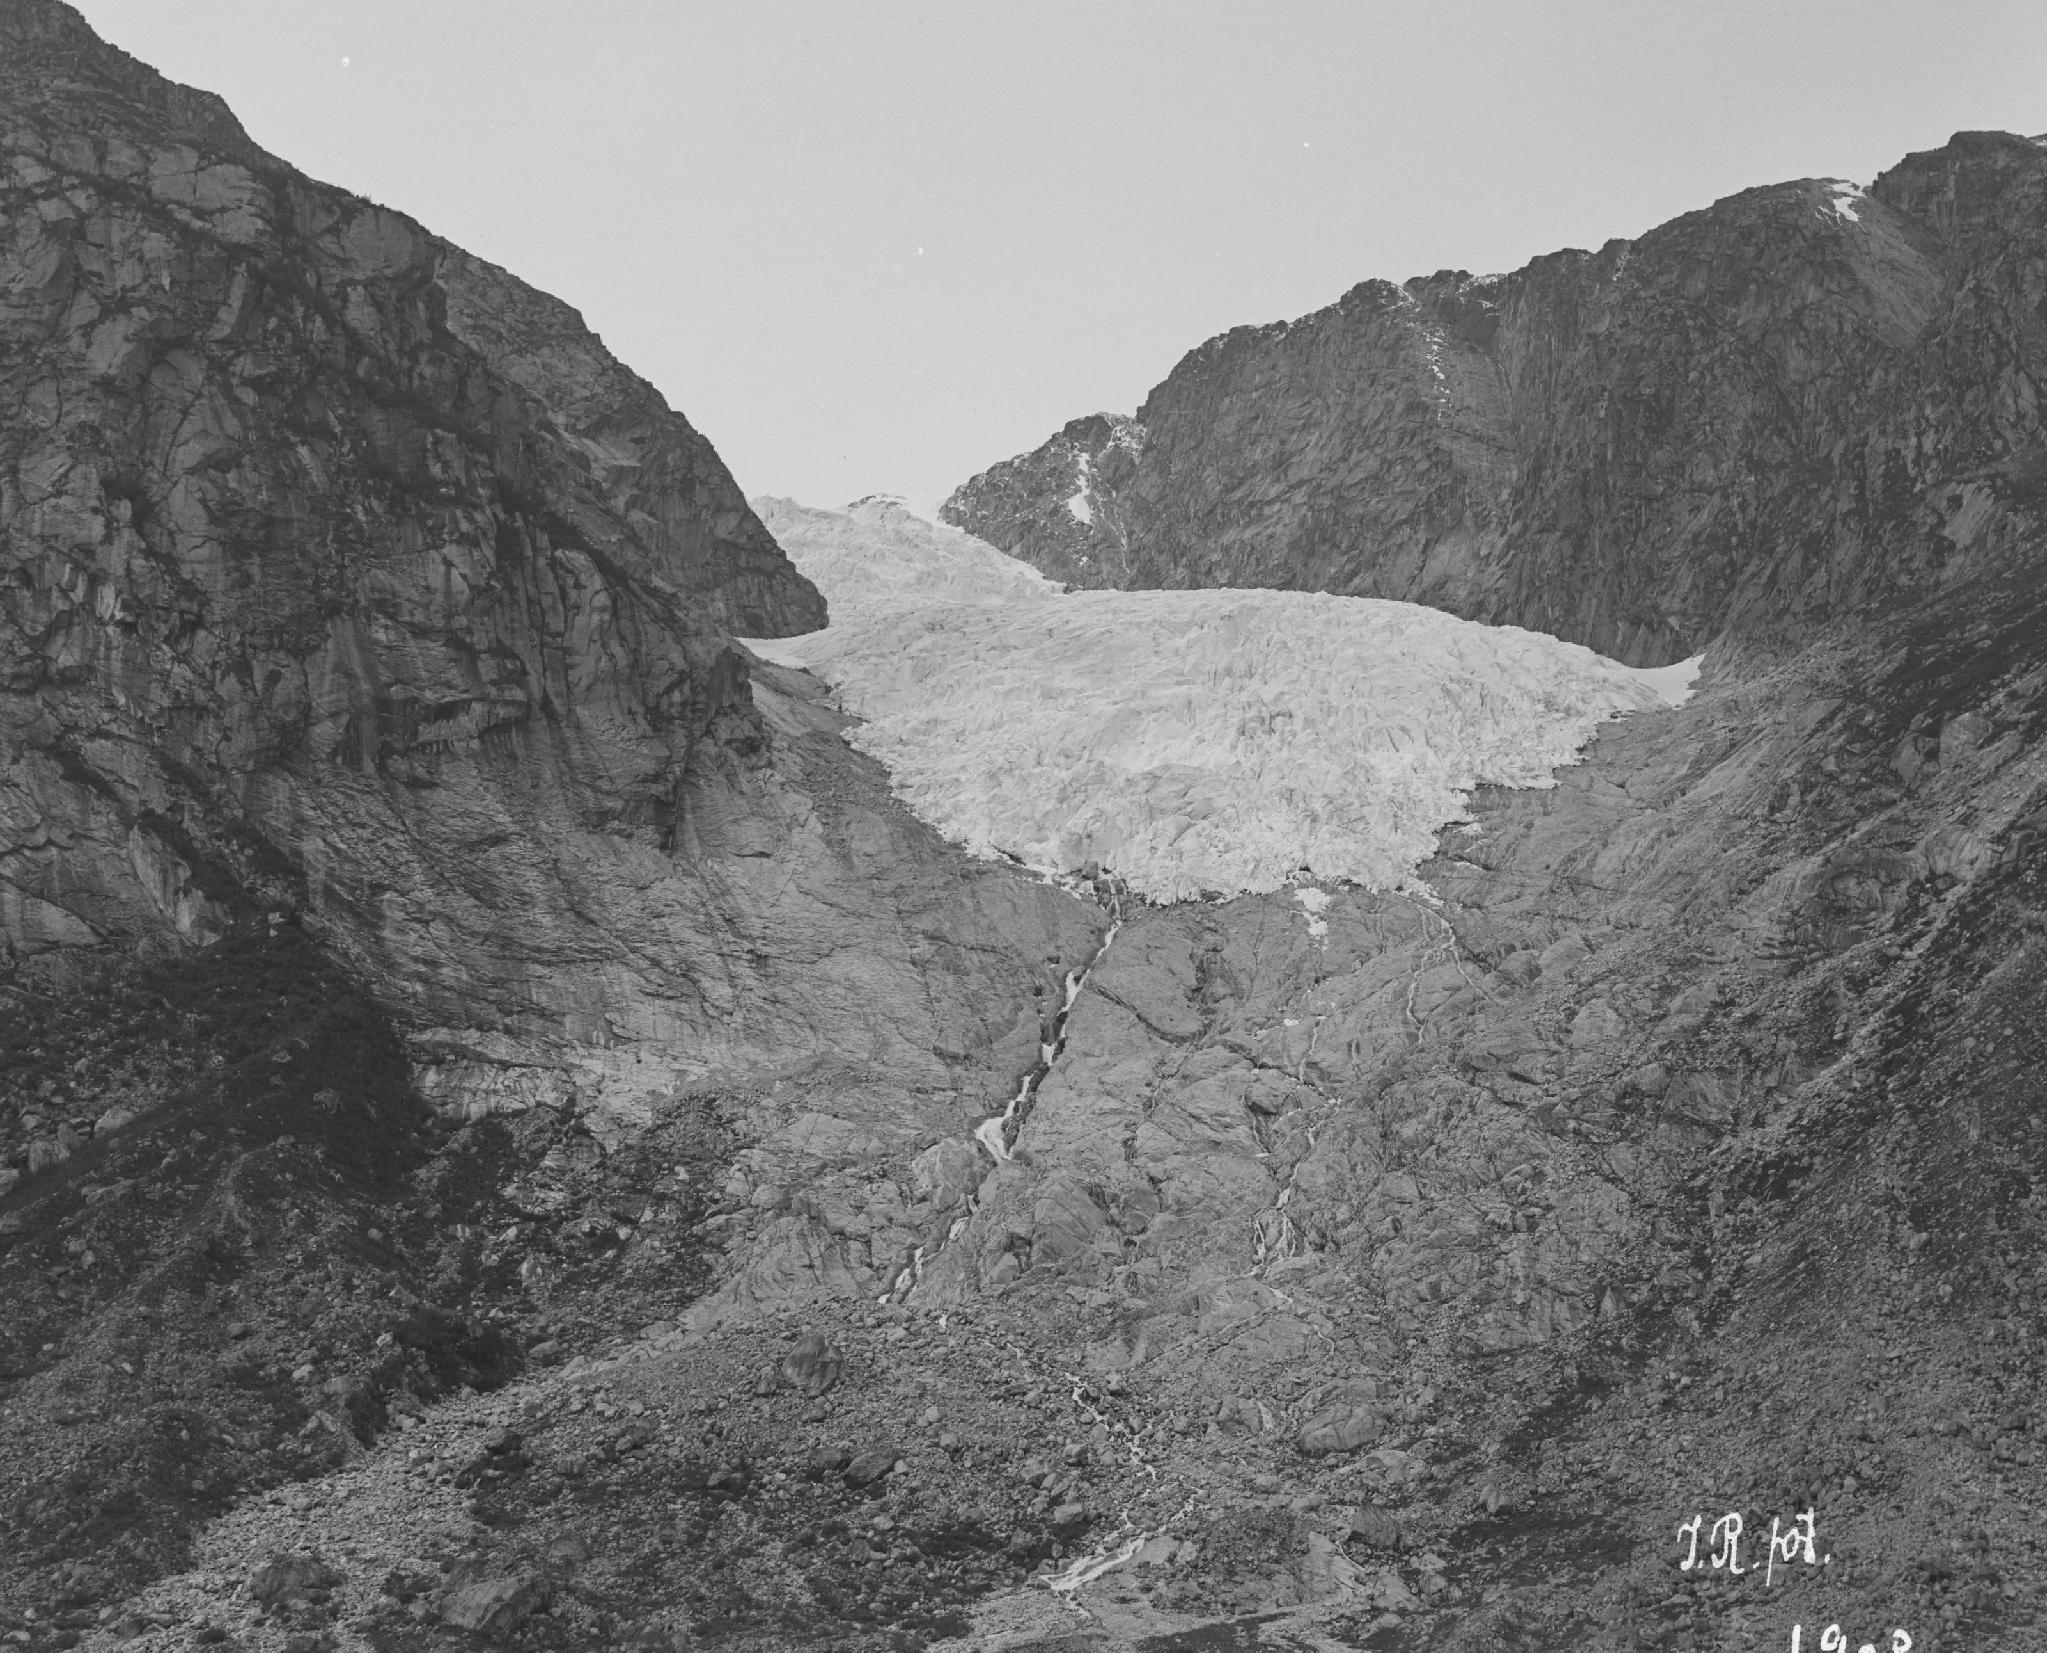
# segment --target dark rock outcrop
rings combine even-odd
[[[1555,633],[1640,665],[1694,654],[1721,631],[1797,641],[1833,618],[1921,597],[2024,560],[2047,501],[2047,441],[2036,394],[2047,280],[2047,148],[2007,133],[1968,133],[1903,161],[1864,191],[1811,179],[1749,190],[1628,241],[1547,256],[1510,275],[1367,282],[1300,321],[1233,330],[1189,353],[1137,412],[1146,437],[1130,474],[1091,508],[1114,527],[1120,561],[1090,551],[1121,587],[1275,586],[1407,599]],[[944,516],[1064,579],[1074,533],[1057,519],[1061,439],[984,474],[953,495]]]
[[[1551,791],[1479,792],[1410,893],[1334,888],[1157,908],[1093,880],[1106,912],[955,852],[904,814],[815,684],[729,642],[817,617],[692,438],[559,309],[396,217],[301,180],[252,148],[220,107],[102,49],[62,7],[0,0],[0,328],[0,925],[0,1301],[0,1604],[17,1639],[217,1623],[220,1588],[291,1544],[346,1559],[345,1578],[273,1575],[294,1645],[517,1628],[551,1646],[872,1646],[1073,1622],[1027,1568],[1054,1558],[1138,1640],[1249,1634],[1213,1621],[1305,1609],[1441,1647],[1622,1648],[1749,1635],[1756,1596],[1671,1589],[1672,1530],[1688,1510],[1821,1511],[1832,1576],[1779,1569],[1772,1622],[1950,1625],[1973,1645],[2035,1646],[2047,1168],[2038,1005],[2047,985],[2047,687],[2031,461],[2038,163],[2016,139],[1962,139],[1845,201],[1817,185],[1756,192],[1606,254],[1561,255],[1506,281],[1369,289],[1296,328],[1232,336],[1182,365],[1130,476],[1112,489],[1092,425],[1015,482],[1013,527],[1092,467],[1092,521],[1151,525],[1152,581],[1346,579],[1568,630],[1648,659],[1730,627],[1806,648],[1719,647],[1692,703],[1615,723]],[[974,1138],[1032,1074],[1000,1158]]]
[[[1033,564],[1050,577],[1081,588],[1119,588],[1129,583],[1132,572],[1129,534],[1123,518],[1125,491],[1135,479],[1145,439],[1144,426],[1126,416],[1097,414],[1075,419],[1033,452],[996,465],[953,492],[940,509],[941,519]]]
[[[178,1563],[196,1526],[269,1477],[321,1473],[456,1388],[491,1389],[586,1337],[589,1281],[618,1265],[645,1269],[641,1324],[720,1289],[704,1318],[787,1300],[873,1300],[957,1218],[919,1193],[917,1156],[998,1110],[1036,1060],[1065,972],[1093,952],[1106,920],[1064,893],[964,856],[906,813],[812,679],[762,664],[732,638],[814,630],[826,617],[704,440],[560,305],[385,209],[307,179],[253,146],[216,98],[172,85],[106,45],[56,0],[0,0],[0,1295],[22,1308],[0,1332],[0,1598],[45,1601],[60,1558],[113,1554],[125,1584]],[[453,1620],[501,1628],[537,1604],[524,1571],[477,1573]],[[528,1479],[470,1451],[448,1480],[487,1525]],[[546,1305],[552,1336],[511,1337],[510,1320]],[[821,1394],[837,1371],[832,1344],[806,1380]],[[709,1484],[736,1497],[747,1478],[728,1464]]]
[[[730,635],[789,635],[823,624],[823,600],[789,565],[704,438],[607,352],[570,309],[383,208],[307,179],[254,147],[216,98],[172,85],[107,45],[55,0],[8,0],[0,9],[0,440],[0,953],[19,961],[136,944],[195,947],[269,914],[296,912],[394,1011],[431,1095],[450,1108],[567,1100],[636,1118],[713,1071],[810,1061],[893,1064],[895,1082],[1000,1094],[1037,1042],[1013,1001],[1034,966],[988,954],[983,938],[1018,930],[1023,959],[1061,955],[1059,897],[949,870],[958,857],[901,813],[800,681],[761,691]],[[960,993],[932,996],[918,971],[958,944]],[[987,1050],[1012,1035],[1019,1052],[984,1072]],[[860,968],[814,967],[874,943]]]
[[[482,1576],[469,1576],[478,1569],[459,1570],[439,1598],[439,1616],[444,1623],[460,1630],[476,1632],[493,1639],[509,1637],[548,1602],[552,1582],[536,1572]]]

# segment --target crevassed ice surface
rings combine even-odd
[[[1475,784],[1548,787],[1604,718],[1682,700],[1696,665],[1641,672],[1543,634],[1470,622],[1405,602],[1266,590],[1069,593],[986,543],[878,500],[831,512],[766,498],[754,506],[795,563],[827,596],[831,625],[801,638],[748,643],[759,655],[818,673],[860,723],[846,738],[887,766],[899,794],[918,815],[977,854],[1003,853],[1053,873],[1099,861],[1154,901],[1275,889],[1302,874],[1389,889],[1406,883]]]

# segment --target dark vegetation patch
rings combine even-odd
[[[55,979],[0,980],[0,1150],[18,1178],[0,1199],[0,1592],[53,1601],[68,1567],[89,1561],[95,1602],[184,1564],[192,1529],[249,1492],[326,1473],[410,1411],[462,1389],[497,1389],[567,1334],[607,1335],[681,1308],[705,1272],[684,1242],[697,1198],[672,1180],[675,1165],[696,1166],[695,1186],[712,1187],[726,1146],[714,1099],[698,1099],[629,1151],[607,1155],[572,1116],[544,1112],[458,1124],[433,1117],[412,1088],[406,1055],[388,1018],[294,923],[247,926],[210,948],[171,961],[111,961]],[[666,1241],[643,1240],[640,1222],[651,1207],[673,1218]]]

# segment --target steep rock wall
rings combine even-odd
[[[1597,253],[1560,251],[1503,278],[1446,272],[1402,284],[1368,282],[1297,322],[1233,330],[1189,353],[1137,412],[1146,437],[1131,474],[1099,509],[1119,551],[1094,543],[1091,582],[1131,587],[1254,585],[1403,598],[1554,633],[1639,665],[1694,654],[1722,630],[1797,641],[1827,622],[2023,562],[2038,522],[2046,451],[2038,400],[2047,280],[2047,150],[2025,137],[1975,132],[1903,161],[1867,189],[1814,179],[1749,190]],[[1049,497],[1015,496],[1019,461],[965,484],[945,514],[1060,578],[1074,578],[1070,529],[1048,538]]]
[[[1128,583],[1131,575],[1129,532],[1123,520],[1123,493],[1134,478],[1145,437],[1143,425],[1125,416],[1096,414],[1073,420],[1033,452],[996,465],[953,492],[941,508],[942,520],[1039,567],[1048,576],[1081,588],[1116,588]]]
[[[97,40],[71,10],[46,0],[0,3],[0,620],[0,955],[47,973],[78,949],[202,946],[267,914],[298,913],[396,1016],[428,1090],[451,1108],[572,1100],[609,1117],[638,1117],[715,1073],[890,1070],[898,1116],[915,1117],[906,1097],[998,1097],[1036,1046],[1029,987],[1086,940],[1070,901],[1012,878],[970,869],[900,811],[801,682],[759,697],[731,633],[777,636],[822,625],[824,601],[790,566],[704,438],[601,347],[573,311],[383,208],[307,179],[252,146],[217,99],[172,85]]]

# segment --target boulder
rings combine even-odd
[[[315,1551],[276,1552],[250,1576],[248,1587],[251,1595],[265,1610],[305,1599],[312,1591],[329,1589],[341,1583],[344,1575]]]
[[[1326,1394],[1299,1431],[1297,1442],[1302,1451],[1315,1456],[1352,1451],[1372,1443],[1384,1432],[1384,1419],[1377,1406],[1375,1386],[1354,1381]]]
[[[1654,1099],[1662,1097],[1670,1088],[1671,1078],[1669,1071],[1660,1063],[1652,1062],[1632,1070],[1627,1076],[1626,1083],[1630,1090],[1646,1098]]]
[[[45,1138],[29,1144],[27,1156],[27,1171],[32,1176],[63,1162],[70,1157],[70,1150],[57,1140]]]
[[[806,1397],[814,1398],[828,1391],[838,1382],[844,1367],[844,1352],[820,1332],[810,1331],[801,1335],[781,1364],[780,1373],[781,1379]]]
[[[883,1447],[862,1452],[853,1457],[844,1468],[842,1478],[847,1487],[856,1489],[880,1481],[891,1473],[898,1459],[898,1453],[894,1447]]]
[[[452,1627],[496,1638],[508,1637],[548,1602],[552,1586],[544,1574],[526,1570],[478,1577],[464,1575],[459,1569],[443,1593],[438,1607],[441,1620]]]
[[[912,1160],[910,1168],[913,1186],[920,1200],[928,1200],[936,1211],[952,1211],[962,1207],[979,1186],[987,1164],[973,1144],[954,1138],[947,1138],[935,1143]]]
[[[1573,1049],[1584,1049],[1614,1040],[1626,1033],[1626,1022],[1610,1002],[1603,998],[1595,998],[1581,1008],[1570,1024],[1569,1041]]]
[[[556,1536],[548,1545],[546,1555],[549,1562],[565,1568],[573,1568],[587,1561],[594,1552],[589,1541],[581,1532],[569,1531]]]

